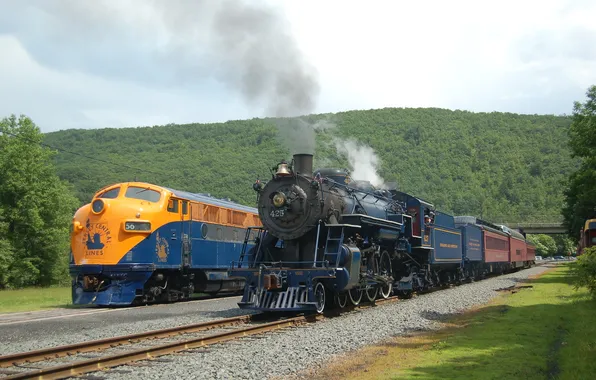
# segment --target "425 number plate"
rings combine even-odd
[[[273,218],[279,218],[284,216],[285,214],[285,210],[283,209],[275,209],[277,210],[273,210],[270,212],[270,216]]]

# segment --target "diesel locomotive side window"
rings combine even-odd
[[[161,196],[159,192],[148,188],[136,187],[132,186],[127,188],[125,195],[126,198],[145,200],[151,202],[158,202]]]
[[[98,198],[110,199],[114,199],[117,198],[118,195],[120,190],[120,186],[116,188],[112,189],[105,192],[97,197]]]
[[[170,212],[174,213],[178,213],[179,207],[179,200],[175,199],[170,199],[169,203],[168,201],[168,206],[167,211]]]
[[[182,201],[182,213],[183,215],[187,215],[188,213],[188,201]]]

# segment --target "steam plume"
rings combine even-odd
[[[377,169],[380,163],[379,158],[371,147],[367,145],[359,143],[352,139],[345,139],[334,138],[333,140],[337,152],[347,158],[352,170],[351,177],[357,180],[371,181],[372,185],[378,188],[385,188],[386,186],[385,182],[381,176],[378,173]]]

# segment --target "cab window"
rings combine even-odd
[[[161,196],[160,192],[148,188],[136,187],[132,186],[127,188],[125,195],[126,198],[145,200],[151,202],[158,202]]]
[[[103,193],[96,197],[99,198],[110,199],[114,199],[118,197],[120,191],[120,187],[115,187],[117,188],[111,189]]]
[[[170,199],[168,203],[168,206],[167,211],[170,212],[174,213],[178,213],[179,205],[179,200],[175,199]]]
[[[187,215],[188,213],[188,201],[182,201],[182,213],[183,215]]]

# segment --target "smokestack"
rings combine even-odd
[[[312,177],[313,165],[313,154],[301,153],[303,154],[296,154],[293,156],[294,162],[294,166],[293,168],[294,172],[298,173],[302,175]]]

